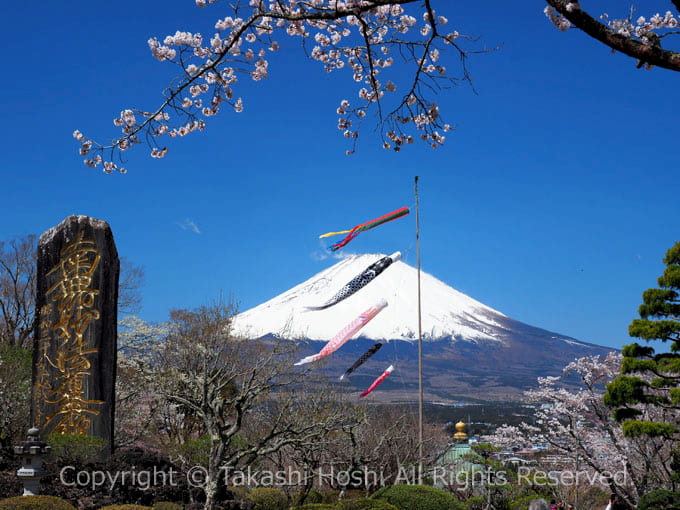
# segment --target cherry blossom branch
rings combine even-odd
[[[633,24],[632,11],[627,19],[610,19],[606,13],[600,17],[604,20],[608,20],[607,24],[599,22],[582,9],[579,3],[567,0],[545,0],[549,5],[544,11],[549,18],[560,30],[564,31],[573,25],[595,39],[618,51],[638,60],[637,68],[644,67],[648,69],[652,66],[656,66],[675,71],[680,71],[680,53],[662,48],[660,42],[661,38],[669,33],[656,33],[661,30],[676,28],[679,23],[676,17],[669,11],[663,16],[656,14],[648,20],[641,16]],[[673,4],[680,11],[680,1],[674,0]]]
[[[164,93],[165,99],[154,112],[126,109],[113,122],[123,133],[108,144],[98,143],[75,130],[74,136],[80,143],[80,153],[89,167],[103,166],[104,172],[125,171],[116,164],[122,161],[122,153],[139,144],[150,145],[152,157],[163,158],[169,149],[158,142],[161,137],[181,137],[206,128],[206,118],[216,115],[224,102],[238,113],[243,112],[243,99],[234,95],[234,87],[242,75],[258,81],[268,77],[267,53],[279,50],[279,43],[272,38],[277,32],[316,43],[308,57],[322,63],[327,72],[350,67],[355,82],[366,84],[359,91],[360,104],[354,106],[344,99],[337,111],[339,116],[338,127],[353,145],[348,154],[355,150],[358,134],[352,123],[359,125],[371,108],[377,109],[377,120],[384,146],[398,151],[403,144],[413,142],[413,137],[406,132],[409,126],[420,133],[420,138],[434,147],[445,141],[439,130],[447,131],[451,127],[441,121],[437,104],[425,94],[440,91],[439,79],[457,82],[446,75],[446,68],[436,63],[444,49],[437,44],[451,45],[459,55],[464,68],[462,81],[471,81],[465,65],[466,51],[453,42],[459,35],[456,31],[444,36],[437,29],[448,22],[443,16],[437,17],[430,0],[424,0],[423,27],[418,30],[417,19],[404,11],[403,5],[412,4],[419,0],[251,0],[248,5],[251,10],[248,16],[238,16],[245,7],[240,3],[230,6],[233,14],[217,21],[215,34],[206,46],[202,35],[179,31],[161,41],[155,38],[148,39],[154,58],[180,66],[182,74]],[[409,92],[385,115],[383,108],[385,92],[394,92],[397,87],[391,80],[381,83],[378,75],[395,64],[394,57],[387,57],[392,48],[407,48],[411,55],[401,52],[402,64],[414,66],[414,75]],[[216,0],[194,0],[200,8]]]
[[[645,438],[641,440],[625,437],[620,426],[602,400],[602,393],[606,384],[611,382],[620,373],[621,355],[613,352],[603,359],[598,356],[580,358],[566,366],[561,377],[551,377],[539,378],[539,388],[525,392],[525,400],[542,406],[536,410],[536,425],[526,423],[518,427],[503,426],[490,438],[494,444],[505,446],[520,444],[524,445],[538,442],[547,444],[556,452],[564,455],[606,478],[623,468],[627,475],[621,486],[613,479],[610,488],[631,505],[636,503],[640,495],[649,492],[651,487],[662,486],[671,479],[670,463],[672,443],[662,438]],[[665,411],[658,408],[646,411],[646,417],[653,415],[657,421]],[[575,377],[577,388],[573,387]]]

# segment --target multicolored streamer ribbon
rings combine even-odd
[[[357,359],[353,365],[349,368],[347,370],[340,378],[341,382],[346,376],[348,376],[355,370],[364,363],[371,357],[381,348],[383,344],[380,341],[367,350],[361,357]]]
[[[376,379],[369,387],[369,388],[359,395],[361,399],[366,396],[374,390],[378,386],[391,374],[394,369],[393,365],[390,365],[383,373],[383,374]]]
[[[365,311],[336,334],[323,348],[319,353],[305,357],[294,365],[297,366],[315,361],[331,354],[336,351],[350,339],[356,333],[375,317],[381,311],[388,305],[387,301],[383,299]]]
[[[382,224],[399,218],[409,214],[409,210],[408,207],[403,207],[390,213],[365,223],[356,226],[350,230],[346,230],[337,232],[329,232],[318,237],[321,238],[342,234],[348,234],[343,240],[331,246],[330,251],[336,251],[340,249],[357,237],[359,233],[366,231]]]

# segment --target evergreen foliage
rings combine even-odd
[[[163,501],[165,502],[157,502],[153,504],[153,510],[183,510],[184,508],[183,506],[176,503]]]
[[[656,353],[655,348],[634,343],[624,347],[621,375],[607,386],[604,402],[614,408],[614,417],[622,423],[623,433],[629,437],[656,437],[667,439],[674,449],[676,460],[679,455],[677,443],[679,433],[680,389],[680,241],[668,250],[663,260],[667,267],[657,281],[659,288],[651,288],[642,293],[643,302],[639,308],[640,319],[634,319],[629,327],[629,335],[647,341],[662,341],[667,347],[667,352]],[[670,468],[675,471],[674,482],[680,481],[677,462],[671,462]]]
[[[296,493],[293,497],[293,501],[295,501],[297,505],[303,505],[316,504],[323,503],[323,495],[319,492],[314,490],[310,490],[306,495],[302,492]]]
[[[394,486],[383,487],[371,496],[372,499],[377,499],[385,501],[395,506],[400,510],[464,510],[464,505],[458,501],[455,497],[443,490],[428,486],[420,485],[392,485]]]
[[[334,504],[324,503],[315,503],[311,504],[307,504],[291,508],[291,510],[335,510],[336,508]]]
[[[236,500],[247,500],[249,495],[251,491],[247,486],[243,485],[237,486],[229,486],[228,489],[232,496]]]
[[[53,458],[56,462],[65,465],[79,463],[84,463],[95,460],[97,457],[107,445],[107,441],[101,438],[82,434],[68,434],[52,433],[47,435],[46,442],[51,446]]]
[[[353,499],[349,500],[341,500],[333,507],[337,510],[398,510],[398,508],[384,500],[374,499],[360,499],[356,500]]]
[[[35,496],[21,496],[0,500],[0,510],[75,510],[75,507],[68,502],[58,497],[41,495]]]
[[[334,505],[339,499],[340,491],[338,490],[333,490],[325,492],[322,495],[322,499],[321,503],[333,504]]]
[[[291,508],[291,510],[400,510],[399,508],[383,500],[375,499],[368,499],[363,498],[359,499],[354,499],[340,500],[334,503],[310,503]]]
[[[665,490],[655,490],[641,497],[638,504],[638,510],[675,510],[680,508],[680,492],[673,492]]]
[[[287,496],[281,489],[266,487],[260,487],[252,490],[248,496],[248,499],[254,503],[254,510],[287,510],[289,507]]]
[[[484,510],[487,506],[487,502],[482,496],[478,496],[468,498],[465,502],[465,506],[467,510]]]

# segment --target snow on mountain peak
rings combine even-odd
[[[381,254],[351,255],[287,291],[235,317],[233,327],[236,334],[259,337],[270,334],[283,338],[294,339],[329,340],[348,323],[380,299],[386,299],[389,305],[356,335],[377,340],[413,340],[417,338],[417,270],[401,261],[395,262],[366,286],[345,300],[325,310],[309,311],[305,307],[322,305],[342,287],[376,261],[387,255]],[[501,325],[494,318],[506,318],[502,314],[456,290],[425,272],[421,272],[422,318],[422,331],[424,340],[452,337],[474,341],[480,339],[500,341],[492,332]]]

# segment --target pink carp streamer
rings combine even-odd
[[[383,299],[364,312],[335,335],[323,348],[319,353],[306,357],[294,364],[297,366],[315,361],[331,354],[339,349],[343,345],[356,333],[370,321],[383,309],[388,305],[387,301]]]
[[[361,399],[366,396],[374,390],[378,386],[391,374],[394,369],[393,365],[390,365],[383,373],[383,374],[376,379],[369,387],[369,388],[359,395]]]

